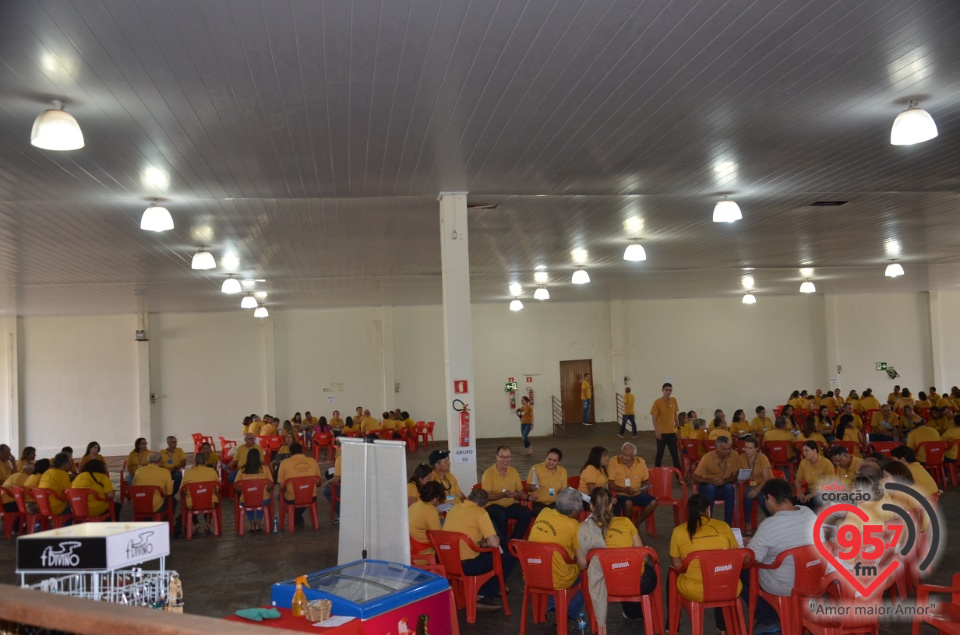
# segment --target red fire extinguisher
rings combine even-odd
[[[459,400],[455,400],[453,406],[458,413],[459,432],[458,437],[459,447],[469,447],[470,443],[470,413],[468,405]]]

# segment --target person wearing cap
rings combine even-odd
[[[445,502],[457,505],[461,504],[466,498],[462,492],[455,476],[451,473],[450,468],[451,463],[449,457],[450,452],[446,450],[433,450],[429,456],[428,462],[433,469],[432,480],[440,483],[444,486],[445,494]]]

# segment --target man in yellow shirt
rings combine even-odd
[[[560,493],[557,500],[556,509],[547,508],[540,512],[531,529],[529,540],[536,543],[545,543],[558,545],[566,550],[568,558],[576,562],[579,548],[579,514],[582,507],[582,499],[576,490],[569,488]],[[579,564],[567,564],[559,554],[554,554],[552,563],[553,585],[555,589],[564,589],[572,587],[579,582],[581,569]],[[576,619],[583,607],[583,593],[579,590],[569,600],[567,619]],[[557,618],[551,595],[547,607],[547,622],[556,623]]]
[[[921,463],[926,463],[926,448],[920,445],[927,442],[937,442],[941,440],[941,435],[921,419],[909,433],[906,443],[906,445],[916,453],[916,459]]]
[[[738,474],[738,454],[732,450],[730,439],[726,437],[718,437],[716,441],[716,449],[705,454],[698,465],[694,473],[693,479],[697,486],[698,491],[710,501],[712,514],[713,502],[717,500],[723,500],[725,521],[728,525],[732,525],[736,496],[736,489],[734,485]]]
[[[12,487],[25,487],[26,480],[34,473],[35,467],[34,461],[25,461],[20,470],[10,475],[7,479],[3,481],[2,486],[12,492]],[[5,493],[2,496],[2,502],[4,511],[11,512],[18,512],[16,500]],[[19,524],[14,524],[14,531],[19,530]]]
[[[878,399],[873,395],[872,390],[868,389],[864,391],[859,402],[860,411],[865,413],[870,410],[880,410],[881,405]]]
[[[461,489],[455,476],[450,470],[450,466],[449,451],[443,450],[433,450],[429,456],[428,462],[433,469],[432,480],[439,482],[443,485],[446,493],[446,498],[445,502],[452,504],[456,507],[464,501],[465,497]]]
[[[211,487],[218,485],[220,480],[216,470],[208,465],[209,454],[202,451],[196,454],[194,458],[195,466],[184,473],[181,483],[181,487],[192,484],[207,484]],[[211,533],[207,525],[209,513],[197,513],[196,518],[196,523],[193,531],[199,535]],[[182,502],[188,510],[192,509],[192,502],[188,493],[181,496]],[[218,504],[219,500],[215,492],[213,496],[213,504]]]
[[[775,442],[782,442],[787,444],[787,458],[791,460],[794,458],[794,451],[792,445],[797,438],[787,428],[789,421],[786,416],[781,416],[777,418],[773,429],[766,433],[763,440],[764,444]]]
[[[41,476],[39,488],[53,490],[58,495],[49,498],[51,512],[55,515],[70,513],[70,507],[65,495],[64,490],[72,485],[67,471],[72,460],[67,453],[61,452],[54,457],[50,468]]]
[[[231,484],[234,483],[238,472],[246,465],[247,456],[250,451],[253,450],[261,453],[262,460],[262,453],[260,449],[256,444],[256,437],[252,432],[244,433],[243,442],[245,443],[237,448],[228,466],[229,471],[228,480]]]
[[[951,421],[951,426],[945,428],[945,429],[941,435],[941,441],[947,442],[952,444],[945,453],[944,458],[944,462],[956,462],[958,457],[958,445],[954,445],[953,442],[960,441],[960,426]]]
[[[444,524],[444,530],[466,534],[479,547],[500,548],[499,556],[501,560],[505,580],[509,577],[516,563],[516,559],[511,556],[505,544],[501,547],[501,542],[488,513],[485,508],[489,499],[486,490],[479,488],[471,491],[468,499],[448,511]],[[479,552],[474,551],[461,542],[459,551],[465,575],[478,575],[492,571],[494,554],[490,552]],[[478,610],[496,610],[501,608],[499,579],[494,575],[478,589]]]
[[[264,423],[259,416],[253,415],[253,419],[248,428],[248,432],[255,436],[259,435]]]
[[[766,416],[766,410],[764,406],[760,405],[755,408],[756,416],[751,422],[750,426],[753,433],[757,435],[762,439],[765,434],[774,429],[774,423],[770,418]]]
[[[679,408],[677,400],[672,396],[673,388],[672,383],[663,383],[662,388],[662,396],[654,401],[650,411],[657,441],[657,451],[655,461],[655,467],[661,467],[665,448],[669,448],[674,467],[680,469],[681,465],[679,457],[677,438],[677,429],[679,425],[679,420],[678,416]]]
[[[271,417],[268,421],[263,424],[259,432],[259,436],[275,436],[279,434],[279,429],[276,423],[278,420]]]
[[[836,414],[838,410],[838,401],[835,396],[835,392],[831,390],[827,392],[826,396],[820,400],[820,406],[828,406],[831,416]]]
[[[899,385],[895,385],[892,392],[888,395],[887,399],[887,403],[892,407],[901,396],[901,388]]]
[[[635,416],[635,396],[632,392],[630,387],[626,387],[623,396],[623,414],[622,421],[618,437],[623,438],[626,428],[627,423],[630,422],[632,429],[632,433],[634,438],[638,437]]]
[[[899,418],[892,410],[889,404],[882,404],[879,412],[874,413],[873,419],[871,423],[871,440],[876,441],[893,441],[896,433],[899,427]]]
[[[646,491],[649,487],[650,476],[644,460],[637,456],[637,446],[628,442],[623,444],[619,455],[610,459],[607,469],[610,481],[610,489],[619,494],[614,509],[614,515],[623,514],[631,519],[634,505],[641,507],[642,511],[637,521],[638,528],[657,508],[657,500]]]
[[[536,500],[536,493],[525,492],[519,474],[515,468],[511,467],[512,453],[508,446],[498,446],[496,463],[485,471],[482,477],[482,488],[487,491],[488,501],[487,510],[501,540],[505,544],[512,539],[522,539],[532,520],[532,510],[519,504],[518,500]],[[514,531],[508,535],[507,526],[510,519],[516,522]]]
[[[186,456],[183,450],[177,447],[177,438],[171,435],[166,438],[167,447],[160,451],[161,459],[161,466],[171,472],[171,476],[174,484],[173,495],[177,495],[183,475],[182,472],[186,465]]]
[[[850,415],[853,419],[853,424],[858,430],[862,429],[863,424],[861,419],[854,411],[853,405],[849,402],[845,402],[841,407],[841,411],[840,416],[846,415]],[[836,419],[839,420],[839,415]]]
[[[913,450],[906,446],[900,445],[891,451],[892,458],[907,466],[914,478],[914,487],[919,493],[928,498],[933,496],[938,493],[939,488],[935,480],[917,460],[916,455]]]
[[[851,455],[843,446],[831,446],[825,455],[835,467],[837,477],[841,480],[848,490],[852,489],[857,469],[862,462],[861,458]]]
[[[583,406],[583,425],[588,426],[593,425],[590,418],[590,414],[592,401],[592,386],[590,381],[591,377],[589,373],[585,373],[581,385],[581,398]]]
[[[277,475],[277,482],[284,488],[283,495],[287,504],[293,504],[295,500],[294,484],[286,482],[295,477],[313,476],[317,477],[317,481],[311,487],[312,501],[316,502],[316,487],[321,477],[319,466],[313,458],[303,455],[303,446],[298,443],[294,443],[289,446],[291,457],[281,462]],[[294,509],[294,525],[298,527],[304,525],[303,514],[306,508],[301,507]]]
[[[360,425],[361,435],[366,436],[379,431],[381,427],[380,422],[375,418],[370,415],[370,411],[367,409],[363,411],[364,418]]]
[[[132,486],[148,486],[153,485],[161,487],[163,494],[154,491],[153,502],[153,508],[154,512],[166,511],[167,497],[173,495],[174,486],[170,471],[161,466],[161,453],[151,452],[148,458],[148,464],[138,469],[134,476]],[[175,499],[169,498],[174,506],[174,513],[176,503]]]

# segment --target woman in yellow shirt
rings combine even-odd
[[[835,437],[835,423],[833,417],[831,416],[829,407],[825,406],[821,406],[814,420],[816,424],[816,430],[829,442],[833,441]]]
[[[32,446],[25,446],[22,451],[20,459],[16,463],[16,470],[21,471],[24,464],[30,462],[36,462],[36,448]]]
[[[609,462],[609,455],[607,449],[601,446],[594,446],[590,451],[587,459],[580,473],[579,492],[590,495],[595,487],[601,487],[607,489],[609,480],[607,472],[607,466]]]
[[[528,473],[526,486],[529,493],[536,493],[536,499],[533,503],[533,513],[535,517],[546,507],[554,508],[557,497],[561,491],[568,486],[567,470],[559,464],[562,459],[562,451],[556,448],[552,448],[548,451],[544,463],[534,465]]]
[[[252,452],[247,453],[246,463],[239,471],[236,477],[236,482],[247,480],[263,479],[270,482],[264,490],[262,504],[266,505],[271,500],[272,484],[273,480],[266,466],[262,465],[260,452]],[[266,527],[264,521],[264,515],[262,510],[246,511],[247,518],[250,523],[250,532],[264,532]],[[257,506],[258,501],[250,501],[251,506]]]
[[[420,463],[414,470],[409,479],[407,485],[408,507],[414,505],[421,497],[424,485],[432,480],[433,471],[429,464],[424,463]]]
[[[88,496],[88,511],[91,516],[99,516],[109,513],[111,505],[115,507],[115,513],[119,515],[119,504],[114,501],[114,489],[111,481],[107,473],[105,464],[101,461],[96,459],[90,459],[84,462],[80,470],[80,474],[74,479],[71,485],[72,488],[84,488],[92,490],[98,495],[109,500],[100,500],[92,494]]]
[[[106,462],[100,453],[101,449],[100,445],[95,441],[91,441],[88,445],[84,455],[80,460],[79,467],[81,470],[88,461],[93,460],[99,460],[104,465],[104,469],[106,469]]]
[[[734,413],[729,427],[732,435],[736,438],[750,433],[750,422],[745,419],[745,414],[743,409],[737,409]]]
[[[855,424],[853,415],[845,414],[840,416],[836,431],[836,440],[852,442],[856,444],[854,448],[854,455],[859,457],[862,456],[861,449],[863,440],[862,434]]]
[[[139,468],[144,466],[148,463],[147,459],[150,453],[148,447],[147,440],[141,437],[136,440],[134,450],[128,456],[126,464],[127,473],[126,478],[128,485],[132,484],[133,478],[135,473]]]
[[[818,423],[816,419],[812,418],[808,418],[801,426],[801,434],[796,439],[796,441],[801,442],[814,441],[819,444],[828,445],[826,438],[818,432]]]
[[[760,490],[766,481],[773,478],[771,462],[759,449],[759,442],[756,437],[751,435],[743,438],[743,452],[738,455],[738,470],[751,469],[750,477],[738,481],[744,485],[743,508],[745,523],[749,523],[752,516],[753,503],[758,502],[765,516],[770,516],[764,504],[763,497],[759,496]],[[756,528],[749,532],[745,531],[744,535],[751,535]]]
[[[521,401],[521,406],[517,411],[520,421],[521,434],[525,450],[524,455],[531,455],[533,452],[529,436],[533,428],[534,416],[533,407],[528,397],[524,396]]]
[[[820,505],[819,495],[821,491],[820,486],[828,480],[836,478],[836,471],[830,460],[820,456],[818,444],[811,440],[804,443],[801,452],[801,457],[795,479],[796,495],[800,503],[816,511]],[[807,492],[802,488],[806,484]]]
[[[409,536],[416,542],[430,544],[426,532],[430,530],[441,530],[441,524],[437,506],[444,502],[445,492],[443,486],[438,482],[433,481],[423,484],[418,500],[409,506],[408,515]],[[413,559],[419,554],[435,554],[434,548],[425,548],[411,555]]]

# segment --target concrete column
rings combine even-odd
[[[932,369],[930,370],[933,383],[941,392],[945,390],[949,391],[945,377],[942,350],[942,343],[943,339],[939,292],[928,292],[930,331],[930,338]]]
[[[165,447],[165,444],[158,444],[159,439],[154,439],[152,435],[151,396],[150,341],[138,341],[136,345],[137,377],[137,404],[139,436],[147,439],[151,447]],[[151,335],[147,314],[139,314],[138,319],[138,329],[143,330],[149,340]]]
[[[275,329],[273,316],[257,320],[261,323],[264,360],[264,390],[265,411],[277,417],[284,417],[277,411],[276,390],[275,338]],[[285,404],[288,410],[291,404]]]
[[[840,379],[838,368],[841,364],[839,341],[838,336],[837,315],[836,296],[825,295],[823,299],[824,303],[824,310],[826,377],[827,383],[832,379]],[[842,388],[853,388],[844,386],[841,379],[838,384]],[[832,390],[833,385],[829,384]]]
[[[443,308],[447,425],[447,431],[451,452],[452,470],[465,492],[477,481],[476,454],[476,429],[477,413],[474,409],[476,389],[473,373],[472,324],[469,268],[466,192],[442,192],[439,197],[440,207]],[[470,425],[462,442],[458,413],[453,408],[454,399],[459,399],[470,406]],[[466,392],[456,393],[454,382],[465,382]]]
[[[394,329],[393,306],[381,306],[381,357],[383,366],[382,373],[383,399],[383,410],[391,410],[396,406],[395,361]],[[381,413],[372,413],[378,417]]]
[[[25,431],[22,427],[20,419],[19,398],[19,363],[18,359],[19,337],[19,317],[10,317],[0,318],[0,335],[3,341],[1,351],[3,363],[0,367],[0,432],[0,441],[10,446],[15,454],[20,450],[26,437]]]

